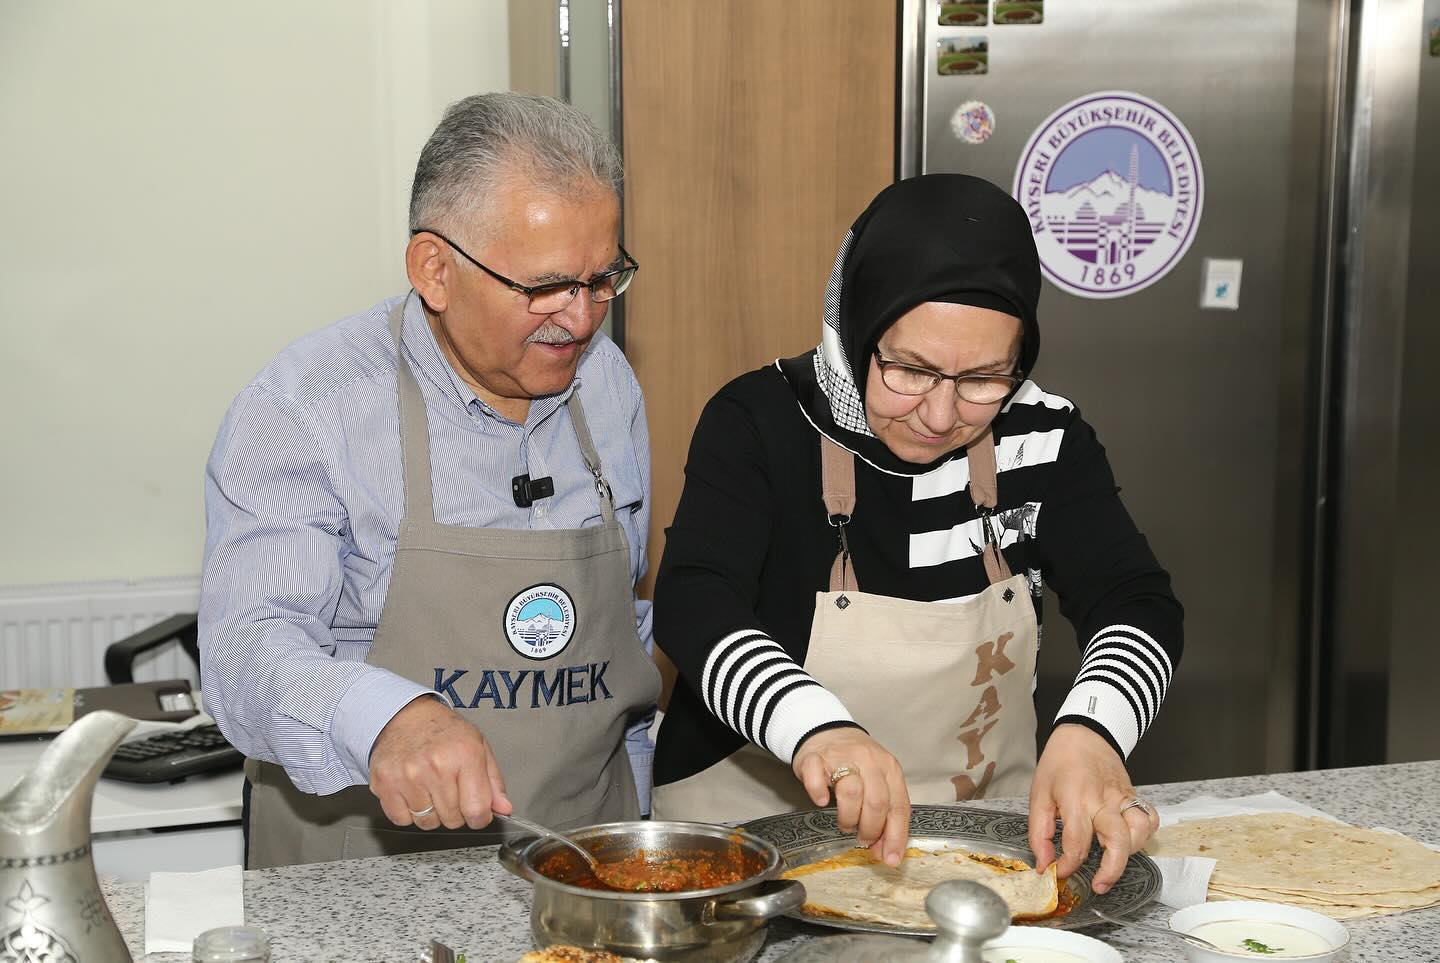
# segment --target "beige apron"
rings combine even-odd
[[[982,554],[990,586],[977,597],[961,603],[920,602],[859,593],[850,564],[845,528],[855,508],[854,457],[822,435],[822,496],[841,543],[830,576],[830,591],[817,593],[805,670],[840,699],[859,724],[902,763],[912,803],[946,803],[986,797],[1028,795],[1036,761],[1036,720],[1032,691],[1038,640],[1035,614],[1025,577],[1011,575],[999,548],[990,519],[997,495],[993,436],[988,431],[969,447],[972,499],[980,511],[986,541]],[[789,765],[749,743],[703,772],[651,791],[654,818],[731,821],[814,807]]]
[[[545,532],[442,525],[434,521],[428,418],[420,389],[400,347],[403,301],[389,316],[397,347],[399,402],[405,498],[391,582],[367,662],[429,687],[486,735],[494,750],[516,811],[548,825],[567,827],[640,816],[624,736],[629,717],[655,702],[659,689],[658,673],[637,635],[629,552],[576,391],[567,402],[579,447],[594,478],[603,525]],[[495,831],[425,831],[392,825],[367,786],[354,786],[323,797],[298,791],[279,765],[246,764],[252,787],[248,867],[253,868],[479,845],[499,841]]]

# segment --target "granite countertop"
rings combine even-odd
[[[246,921],[270,934],[275,963],[322,961],[414,961],[431,937],[467,954],[469,961],[514,961],[531,947],[528,920],[530,888],[498,865],[493,847],[444,853],[364,859],[245,873]],[[1273,790],[1357,825],[1395,829],[1429,845],[1440,845],[1440,761],[1143,786],[1143,796],[1160,804],[1176,803],[1203,794],[1231,797]],[[1440,909],[1436,908],[1348,922],[1352,946],[1340,960],[1392,963],[1440,960]],[[143,954],[144,906],[143,883],[105,882],[104,887],[114,915],[136,960],[154,963],[188,962],[188,954]],[[1166,938],[1104,925],[1084,931],[1115,946],[1127,961],[1174,961],[1181,956]],[[757,960],[774,961],[802,942],[834,932],[782,918],[771,924],[768,942]],[[1162,925],[1173,910],[1155,903],[1137,918]],[[987,808],[1023,812],[1023,799],[983,802]]]

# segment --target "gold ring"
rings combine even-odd
[[[1124,804],[1119,808],[1122,815],[1129,809],[1139,809],[1147,818],[1155,816],[1155,811],[1151,805],[1137,796]]]
[[[850,767],[842,765],[831,772],[829,779],[830,785],[833,786],[841,779],[853,773]]]
[[[434,808],[433,804],[420,811],[410,810],[409,812],[413,819],[421,819],[434,813]]]

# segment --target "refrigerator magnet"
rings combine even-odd
[[[1044,276],[1061,289],[1080,297],[1100,299],[1123,297],[1156,283],[1180,263],[1195,236],[1203,208],[1204,179],[1199,150],[1182,121],[1162,104],[1139,93],[1111,90],[1088,94],[1063,105],[1035,128],[1022,153],[1014,175],[1013,192],[1028,213]]]
[[[988,0],[965,0],[965,2],[945,2],[940,4],[938,24],[942,26],[985,26],[988,21]]]
[[[1240,288],[1243,270],[1243,259],[1225,259],[1205,258],[1203,264],[1203,286],[1201,300],[1201,307],[1235,310],[1239,308]]]
[[[1430,57],[1440,57],[1440,18],[1429,20],[1428,27],[1428,49]]]
[[[950,122],[951,131],[956,138],[968,144],[976,145],[984,143],[991,137],[995,127],[995,115],[991,107],[984,102],[972,100],[961,104],[952,115]]]
[[[1043,22],[1043,0],[996,0],[994,7],[993,22],[998,25],[1021,24],[1039,24]]]
[[[988,42],[984,36],[944,37],[938,41],[937,62],[937,71],[940,76],[984,74],[988,72]]]

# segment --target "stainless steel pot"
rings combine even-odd
[[[668,893],[631,893],[592,889],[564,882],[573,877],[559,871],[557,880],[539,872],[541,866],[554,873],[551,864],[567,850],[553,839],[526,839],[508,842],[500,848],[499,859],[508,871],[534,884],[530,931],[537,946],[569,944],[662,963],[725,963],[751,960],[763,945],[767,920],[798,909],[804,902],[804,887],[797,881],[776,879],[784,863],[777,847],[749,833],[720,825],[687,822],[637,821],[603,824],[566,832],[572,838],[605,862],[619,860],[638,851],[664,851],[742,860],[749,874],[737,883],[716,888]]]

